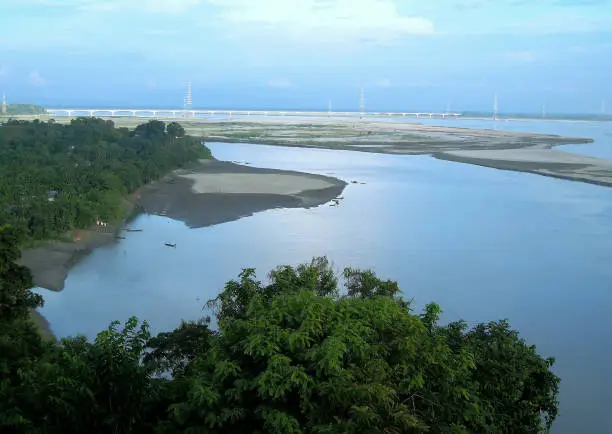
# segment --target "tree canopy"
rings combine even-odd
[[[47,113],[44,107],[32,104],[7,104],[7,109],[6,116],[27,115],[37,115]]]
[[[543,358],[520,338],[505,320],[468,327],[463,321],[440,325],[440,307],[432,303],[420,314],[402,296],[396,282],[380,279],[371,271],[348,269],[339,277],[325,258],[315,258],[312,262],[295,267],[281,266],[271,272],[265,284],[256,278],[255,269],[245,269],[206,305],[217,321],[214,328],[207,317],[195,322],[184,322],[175,330],[151,337],[148,324],[131,317],[122,327],[116,322],[90,342],[83,337],[66,338],[56,343],[41,343],[28,319],[26,310],[42,303],[25,288],[32,285],[27,270],[14,264],[17,257],[20,232],[8,226],[0,227],[0,326],[2,330],[0,345],[0,432],[57,433],[383,433],[535,433],[547,431],[556,417],[559,379],[550,371],[554,360]]]
[[[11,120],[0,126],[0,223],[9,223],[24,230],[26,240],[48,239],[75,228],[87,228],[97,220],[112,221],[122,217],[124,197],[143,185],[200,158],[211,158],[210,152],[197,138],[186,136],[181,126],[154,120],[143,124],[131,131],[126,128],[116,128],[112,122],[96,118],[76,118],[66,125],[50,122]]]

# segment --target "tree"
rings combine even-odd
[[[469,330],[462,321],[439,325],[440,307],[432,302],[421,314],[413,314],[411,304],[402,298],[396,282],[379,279],[373,272],[345,268],[343,289],[327,258],[315,258],[312,262],[295,267],[281,266],[272,271],[266,284],[257,280],[254,268],[242,270],[237,280],[229,281],[219,296],[207,304],[215,312],[218,330],[211,330],[209,318],[181,324],[176,330],[150,337],[148,326],[131,317],[121,330],[117,321],[91,343],[82,337],[64,339],[59,343],[25,345],[29,331],[22,306],[35,306],[38,299],[30,299],[29,290],[12,291],[23,301],[10,306],[16,313],[0,324],[8,337],[19,337],[17,350],[4,346],[0,355],[3,376],[0,382],[0,430],[9,432],[56,433],[235,433],[453,433],[539,433],[549,429],[556,416],[559,379],[550,371],[554,360],[540,357],[533,346],[528,346],[505,321],[480,324]],[[0,255],[6,271],[18,256],[16,231],[3,227]]]
[[[32,293],[29,289],[33,286],[31,273],[27,268],[20,266],[15,263],[20,257],[19,245],[23,237],[23,233],[9,226],[0,226],[0,432],[2,427],[16,423],[21,419],[16,403],[18,399],[16,389],[20,382],[19,372],[34,365],[43,354],[44,346],[36,327],[30,319],[30,313],[32,309],[42,306],[42,296]]]
[[[549,371],[553,361],[543,359],[502,322],[479,327],[467,333],[455,323],[443,327],[437,324],[441,309],[430,303],[422,315],[410,314],[410,304],[399,297],[397,283],[380,280],[373,272],[345,269],[346,294],[341,296],[334,274],[325,257],[295,268],[284,266],[272,271],[268,286],[256,281],[254,269],[245,269],[209,306],[214,308],[219,322],[219,333],[211,339],[211,350],[195,357],[181,382],[184,387],[177,395],[170,420],[164,425],[164,432],[182,432],[189,429],[199,432],[323,432],[386,433],[397,432],[470,433],[540,432],[550,427],[556,415],[557,378]]]
[[[167,125],[166,129],[168,135],[172,137],[184,137],[185,135],[185,131],[183,127],[177,122],[171,122]]]
[[[166,125],[160,121],[153,121],[139,125],[133,133],[124,128],[115,128],[113,122],[94,118],[75,118],[68,125],[46,122],[7,121],[0,130],[0,221],[25,230],[25,241],[49,239],[65,233],[69,229],[86,228],[94,223],[96,219],[118,219],[122,216],[123,198],[148,182],[159,178],[170,171],[202,158],[211,158],[210,151],[196,138],[185,136],[180,125],[169,126],[171,132],[184,135],[180,141],[165,133]]]
[[[153,365],[140,363],[150,336],[146,322],[139,325],[137,318],[130,318],[120,330],[118,321],[112,323],[106,331],[99,333],[94,342],[89,342],[83,337],[64,339],[47,353],[41,362],[23,374],[19,390],[21,397],[20,406],[24,411],[23,426],[34,432],[42,429],[46,433],[68,434],[93,433],[149,433],[157,422],[158,414],[164,415],[155,406],[161,399],[162,388],[166,381],[153,378],[154,369]]]

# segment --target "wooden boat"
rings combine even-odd
[[[124,228],[124,231],[129,232],[142,232],[142,229],[138,229]]]
[[[176,244],[169,243],[165,243],[165,246],[175,248],[176,246]]]

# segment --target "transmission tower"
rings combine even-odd
[[[1,113],[2,115],[6,115],[7,113],[7,109],[6,96],[4,92],[2,95]]]
[[[365,96],[363,87],[362,86],[360,93],[360,118],[363,118],[365,113]]]
[[[328,114],[331,115],[332,113],[332,104],[331,100],[329,100],[328,109]]]
[[[543,104],[542,107],[542,118],[545,118],[547,113],[546,110],[546,104]]]
[[[186,94],[184,98],[184,109],[187,110],[191,110],[192,106],[192,87],[191,80],[189,80],[187,84],[187,89]]]
[[[601,114],[604,115],[606,114],[606,107],[605,100],[602,100],[601,103]]]
[[[498,116],[498,103],[497,94],[495,94],[494,97],[493,115],[493,120],[497,120]]]

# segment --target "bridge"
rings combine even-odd
[[[47,114],[53,117],[122,117],[165,118],[174,117],[189,118],[200,118],[217,115],[230,117],[235,116],[289,116],[318,117],[330,116],[339,117],[402,117],[425,118],[460,118],[460,113],[443,112],[439,113],[427,112],[368,112],[364,113],[356,112],[327,112],[305,111],[276,111],[252,110],[248,111],[242,110],[185,110],[163,109],[119,109],[97,108],[47,108]]]

